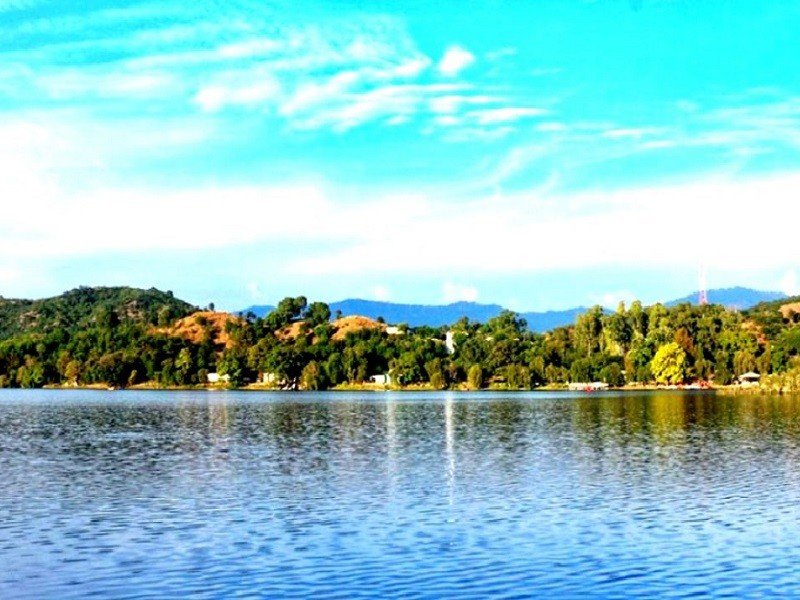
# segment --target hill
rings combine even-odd
[[[424,325],[435,327],[452,324],[464,316],[474,321],[484,322],[497,315],[503,310],[502,306],[494,304],[480,304],[472,302],[459,302],[443,305],[404,304],[355,299],[350,299],[332,303],[330,307],[333,314],[340,310],[343,315],[361,315],[374,319],[381,317],[388,323],[406,323],[413,327]]]
[[[549,331],[556,328],[574,324],[577,317],[588,309],[585,307],[578,307],[559,311],[533,312],[521,313],[521,317],[525,319],[528,324],[528,328],[533,332],[542,333]]]
[[[109,324],[128,322],[144,323],[154,325],[169,323],[196,310],[192,305],[175,298],[170,291],[165,292],[152,288],[147,290],[127,287],[79,287],[55,297],[36,300],[0,298],[0,338],[7,338],[18,334],[31,332],[44,333],[59,329],[73,330],[87,328],[102,321]]]
[[[376,330],[385,330],[387,326],[372,319],[366,317],[355,315],[351,315],[332,320],[333,334],[331,337],[334,341],[340,341],[346,339],[347,334],[357,332],[365,329]],[[304,330],[305,321],[297,321],[286,326],[275,332],[277,338],[282,341],[293,340]]]
[[[786,295],[781,292],[771,291],[763,291],[742,287],[713,289],[708,291],[708,299],[710,304],[719,304],[729,308],[733,308],[739,310],[746,310],[760,303],[781,300],[786,298]],[[698,304],[699,292],[665,303],[668,306],[674,306],[683,303]]]
[[[208,339],[218,348],[230,347],[231,341],[226,326],[229,321],[238,320],[238,318],[228,313],[211,311],[198,311],[175,321],[171,326],[157,328],[156,331],[175,337],[180,337],[198,345]]]
[[[438,327],[452,324],[465,316],[471,321],[484,323],[504,310],[503,306],[496,304],[483,304],[472,302],[459,302],[443,305],[405,304],[361,299],[348,299],[329,304],[333,316],[340,310],[342,315],[361,315],[373,319],[381,317],[388,323],[405,323],[412,327],[425,326]],[[741,287],[708,290],[710,303],[743,310],[752,307],[761,302],[778,300],[785,297],[781,292],[762,291]],[[563,310],[539,312],[534,311],[519,313],[527,321],[529,330],[536,332],[545,332],[559,327],[573,324],[578,315],[585,311],[586,307],[580,306]],[[251,306],[241,313],[252,312],[261,318],[273,310],[273,306]],[[667,307],[685,303],[697,304],[697,293],[667,302]]]

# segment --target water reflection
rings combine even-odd
[[[454,422],[454,395],[451,393],[447,393],[444,399],[444,412],[445,430],[444,434],[445,440],[445,451],[447,459],[447,485],[449,503],[452,507],[454,499],[454,489],[456,473],[455,441]]]
[[[673,393],[565,395],[553,394],[396,394],[88,393],[0,391],[0,565],[0,596],[228,596],[255,590],[269,596],[389,596],[450,597],[524,594],[598,597],[660,594],[763,595],[795,588],[794,565],[800,554],[800,479],[800,400],[785,396],[732,397]]]

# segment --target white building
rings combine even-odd
[[[260,375],[259,382],[265,384],[274,384],[278,383],[278,377],[275,373],[269,372],[265,372]]]
[[[452,355],[455,353],[455,349],[454,332],[450,330],[446,332],[445,346],[446,346],[448,354]]]
[[[758,386],[760,381],[760,374],[750,371],[739,376],[738,380],[740,384],[745,387]]]
[[[226,383],[226,384],[230,382],[230,375],[226,374],[221,375],[216,372],[212,372],[207,374],[207,382],[213,384],[222,383]]]
[[[570,391],[596,391],[605,390],[609,388],[608,384],[604,382],[575,382],[567,384]]]
[[[391,377],[388,373],[386,374],[379,374],[370,376],[370,380],[373,384],[382,385],[391,385]]]

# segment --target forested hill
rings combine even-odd
[[[502,313],[506,309],[498,304],[484,304],[463,301],[442,305],[407,304],[361,299],[347,299],[329,304],[333,316],[339,313],[343,315],[359,315],[374,319],[381,318],[390,323],[403,323],[413,327],[427,326],[432,327],[439,327],[452,324],[465,317],[472,321],[484,323]],[[563,310],[521,313],[531,331],[542,333],[561,326],[572,324],[578,315],[585,311],[585,306]],[[274,310],[274,305],[255,305],[242,310],[241,314],[251,313],[259,317],[264,317]]]
[[[501,314],[506,308],[497,304],[484,304],[473,302],[459,302],[441,305],[406,304],[362,299],[347,299],[329,304],[332,314],[359,315],[375,319],[380,317],[391,323],[405,323],[412,327],[428,326],[435,327],[452,324],[465,316],[471,321],[483,323]],[[765,301],[779,300],[785,297],[781,292],[763,291],[741,287],[708,290],[708,294],[710,303],[743,310]],[[524,312],[519,315],[526,320],[529,329],[534,332],[544,333],[555,328],[573,324],[578,316],[586,311],[587,307],[581,306],[567,309],[542,312]],[[275,307],[267,305],[250,306],[240,312],[244,314],[251,312],[258,317],[264,317],[272,311]],[[665,306],[674,306],[685,303],[697,304],[698,294],[694,293],[685,297],[666,302]]]
[[[786,300],[786,295],[781,292],[771,291],[764,291],[741,287],[713,289],[708,291],[708,301],[712,304],[718,304],[729,308],[733,308],[739,310],[745,310],[754,306],[760,303],[777,301],[781,302]],[[664,305],[669,306],[675,306],[684,303],[688,303],[695,304],[698,299],[698,292],[691,295],[668,302]]]
[[[46,333],[52,331],[86,329],[96,325],[107,326],[127,322],[155,325],[160,324],[165,325],[194,311],[196,307],[174,297],[172,292],[153,289],[146,290],[127,287],[80,287],[51,298],[33,300],[0,298],[0,339],[11,337],[23,333]]]

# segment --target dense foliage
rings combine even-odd
[[[508,310],[482,324],[462,319],[448,328],[366,327],[337,336],[327,304],[288,297],[262,319],[249,314],[227,322],[225,344],[219,343],[219,331],[200,317],[203,334],[194,340],[174,334],[167,326],[196,309],[165,292],[124,288],[81,288],[52,299],[35,301],[0,300],[0,386],[38,387],[47,384],[105,384],[121,387],[151,381],[163,386],[204,384],[210,371],[226,375],[233,387],[260,380],[284,388],[323,389],[368,381],[371,375],[390,373],[393,385],[408,386],[523,389],[574,382],[602,381],[614,386],[635,383],[675,384],[703,380],[726,385],[748,370],[789,381],[800,364],[800,308],[793,309],[791,300],[762,304],[742,314],[716,305],[642,306],[638,301],[609,313],[596,306],[578,317],[574,325],[542,334],[529,332],[525,320]],[[449,331],[456,350],[450,353],[445,340]]]

